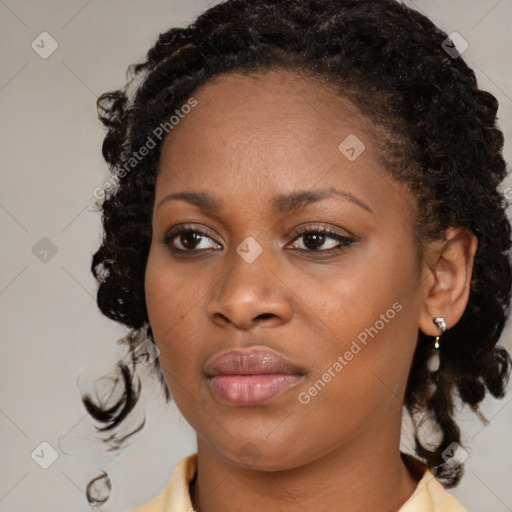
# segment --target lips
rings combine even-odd
[[[219,375],[245,375],[268,374],[305,374],[304,370],[299,366],[293,363],[276,352],[266,349],[256,349],[237,350],[233,350],[223,353],[216,357],[209,360],[205,366],[205,373],[208,377]]]
[[[209,389],[216,398],[223,403],[236,406],[254,406],[266,403],[282,395],[298,384],[304,379],[305,373],[304,369],[274,351],[264,348],[245,349],[233,350],[221,354],[209,360],[204,367],[204,372],[207,377]]]

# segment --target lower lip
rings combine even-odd
[[[209,382],[211,391],[221,402],[237,406],[254,406],[266,403],[280,396],[296,385],[303,379],[303,375],[293,374],[258,374],[254,375],[218,375],[209,378]]]

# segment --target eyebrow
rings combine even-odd
[[[350,202],[373,214],[373,210],[364,202],[349,192],[331,187],[324,189],[296,191],[293,192],[280,194],[271,199],[271,205],[274,212],[283,214],[321,200],[337,196]],[[176,192],[168,195],[163,198],[158,205],[157,209],[167,202],[173,200],[184,200],[196,206],[209,214],[216,214],[222,209],[223,203],[207,192]]]

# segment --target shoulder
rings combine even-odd
[[[171,479],[164,490],[152,500],[148,503],[135,509],[130,510],[129,512],[176,512],[189,511],[193,510],[190,498],[189,489],[189,483],[193,478],[197,470],[197,452],[182,459],[176,466],[173,472]]]

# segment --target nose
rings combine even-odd
[[[208,315],[212,322],[218,326],[233,325],[240,329],[247,330],[259,325],[267,327],[276,327],[290,321],[293,311],[290,299],[291,294],[288,285],[279,275],[279,266],[272,259],[268,248],[256,260],[249,263],[234,251],[225,272],[216,283],[215,290],[208,304]]]

